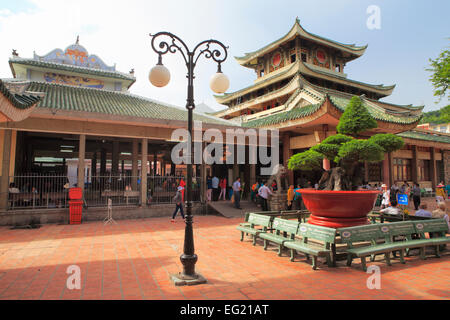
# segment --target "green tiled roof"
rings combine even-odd
[[[373,118],[377,120],[394,123],[401,124],[413,124],[420,121],[422,114],[415,115],[403,114],[393,114],[385,112],[381,107],[377,108],[363,99],[363,103],[366,107]],[[329,95],[330,99],[334,106],[336,106],[340,111],[344,112],[351,98],[352,97],[346,97],[334,95]]]
[[[294,107],[293,109],[246,122],[246,123],[241,124],[246,127],[260,127],[269,126],[291,120],[302,118],[308,116],[318,110],[325,100],[327,95],[333,105],[342,112],[344,112],[352,96],[353,95],[342,94],[332,90],[324,90],[320,89],[320,91],[323,95],[323,100],[319,104],[309,105],[302,107]],[[418,123],[422,117],[422,114],[414,114],[410,111],[396,112],[385,112],[380,102],[376,103],[370,100],[363,98],[363,103],[366,107],[373,118],[377,120],[382,121],[399,124],[406,125]],[[307,88],[303,89],[308,92]]]
[[[391,106],[395,108],[399,108],[404,109],[408,111],[419,111],[423,110],[424,106],[413,106],[412,104],[408,105],[399,105],[395,104],[367,98],[368,97],[364,97],[364,100],[366,100],[377,105],[378,105],[383,108],[387,108]],[[302,81],[304,81],[309,86],[323,94],[334,95],[348,97],[349,100],[354,95],[351,95],[351,94],[336,90],[324,87],[319,86],[311,83],[302,77]],[[396,111],[392,111],[390,112],[394,112]]]
[[[41,97],[39,96],[34,95],[30,94],[20,94],[12,93],[5,85],[1,79],[0,81],[0,93],[4,95],[11,103],[13,106],[19,109],[27,109],[41,100]]]
[[[58,110],[88,112],[124,116],[129,116],[153,119],[174,120],[187,121],[187,111],[183,109],[134,95],[129,93],[109,91],[100,89],[86,88],[57,84],[52,84],[41,82],[31,82],[27,90],[35,92],[46,92],[45,96],[37,106],[39,108],[49,108]],[[234,126],[238,125],[230,121],[211,116],[203,115],[194,113],[194,120],[200,121],[211,124]]]
[[[249,121],[241,124],[244,127],[261,127],[274,125],[280,123],[305,117],[310,115],[317,111],[321,106],[324,102],[312,105],[308,105],[303,107],[298,107],[291,109],[291,110],[270,115],[262,118]]]
[[[409,131],[397,134],[399,136],[404,138],[408,138],[412,139],[429,141],[445,143],[449,143],[450,145],[450,136],[445,135],[441,135],[432,131],[429,133],[414,131]]]
[[[66,71],[73,72],[81,73],[105,77],[118,79],[131,81],[134,83],[137,79],[132,75],[116,71],[110,71],[90,68],[77,66],[73,65],[67,65],[63,64],[44,61],[40,61],[32,59],[27,59],[15,57],[16,58],[10,58],[9,62],[12,63],[25,65],[45,68],[49,68]]]
[[[347,77],[340,74],[329,69],[302,62],[304,66],[315,72],[330,76],[353,83],[362,85],[374,88],[380,90],[387,91],[395,88],[396,85],[392,85],[386,86],[382,84],[377,85],[373,84],[366,83],[359,81],[347,78]]]

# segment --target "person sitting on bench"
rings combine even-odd
[[[402,214],[400,209],[397,207],[397,203],[394,199],[392,202],[391,200],[390,206],[384,209],[382,209],[381,208],[380,213],[384,213],[394,215],[400,215]]]
[[[415,216],[426,217],[432,218],[432,213],[430,211],[426,210],[427,208],[427,204],[423,203],[425,204],[421,204],[419,208],[420,208],[419,210],[415,212]]]

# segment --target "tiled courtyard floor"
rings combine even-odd
[[[321,263],[319,270],[314,271],[301,255],[295,262],[290,262],[288,256],[278,257],[274,247],[265,252],[260,244],[253,248],[250,241],[239,242],[240,234],[235,227],[243,219],[227,219],[215,216],[197,216],[194,225],[196,252],[200,258],[196,266],[198,272],[208,279],[208,284],[190,287],[174,287],[168,275],[182,270],[179,257],[183,250],[184,224],[180,218],[174,224],[167,218],[119,221],[117,225],[104,226],[101,222],[84,223],[80,225],[48,225],[32,230],[11,230],[7,227],[0,227],[0,299],[227,299],[237,300],[245,299],[450,299],[450,251],[446,251],[441,259],[430,257],[424,262],[416,256],[408,258],[405,266],[394,260],[392,267],[386,267],[384,262],[375,262],[382,270],[381,290],[368,290],[366,282],[370,275],[363,272],[357,259],[351,269],[345,265],[345,261],[340,261],[337,268],[328,268]],[[68,275],[66,271],[69,265],[78,265],[81,269],[81,290],[69,290],[66,286]]]

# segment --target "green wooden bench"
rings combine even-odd
[[[426,239],[413,239],[413,235],[417,234],[415,227],[413,222],[409,221],[405,221],[403,222],[399,222],[383,224],[379,225],[381,234],[385,240],[385,245],[392,245],[392,252],[394,257],[396,257],[396,252],[400,252],[400,260],[403,265],[405,263],[404,259],[405,251],[409,257],[410,249],[420,249],[420,255],[423,260],[425,256],[425,248],[430,242]],[[387,259],[388,265],[391,265],[389,259]]]
[[[328,266],[332,268],[332,252],[331,245],[335,243],[336,229],[329,228],[303,223],[301,223],[296,234],[302,237],[301,241],[284,242],[284,247],[289,248],[291,255],[291,261],[294,261],[296,251],[304,253],[309,261],[309,256],[312,255],[313,259],[312,266],[313,270],[317,270],[317,260],[319,256],[326,256]],[[322,245],[309,240],[314,240],[322,242]]]
[[[413,235],[419,233],[416,224],[426,232],[434,232],[434,230],[442,230],[443,226],[438,224],[431,221],[405,221],[382,224],[374,224],[366,226],[343,228],[338,230],[341,236],[342,242],[347,244],[347,265],[350,266],[354,257],[359,257],[364,271],[367,271],[366,262],[366,258],[371,255],[371,261],[374,261],[376,255],[384,254],[387,265],[391,266],[390,254],[400,252],[400,259],[401,263],[405,263],[404,257],[405,251],[408,257],[411,249],[420,249],[420,257],[425,260],[425,247],[432,245],[438,247],[441,244],[450,242],[449,238],[441,235],[435,243],[431,239],[427,239],[423,234],[420,239],[413,239]],[[358,242],[370,242],[371,245],[355,247],[354,244]],[[436,249],[436,255],[439,255],[437,247]],[[384,240],[384,243],[379,243],[380,240]]]
[[[360,258],[363,270],[367,271],[366,260],[367,256],[372,256],[372,258],[377,254],[384,253],[387,263],[390,264],[390,253],[393,249],[390,244],[378,244],[378,241],[384,237],[380,232],[380,224],[373,224],[371,225],[343,228],[338,229],[337,231],[340,235],[342,243],[347,244],[347,266],[351,266],[353,259],[356,257]],[[358,246],[354,245],[357,243],[369,243],[369,245]]]
[[[251,234],[253,238],[253,245],[256,245],[256,239],[260,233],[266,232],[271,228],[271,224],[274,217],[269,216],[252,213],[250,213],[247,220],[248,225],[246,224],[242,224],[237,227],[238,230],[241,231],[241,241],[245,240],[244,239],[244,234]]]
[[[418,221],[411,221],[414,225],[416,233],[419,234],[421,240],[428,241],[429,245],[435,247],[435,253],[437,257],[440,257],[440,246],[450,243],[450,237],[445,235],[449,231],[447,223],[444,219],[431,219],[427,221],[426,220]],[[430,238],[426,238],[425,233],[429,233]]]
[[[284,244],[289,241],[294,241],[297,230],[300,224],[299,222],[295,221],[278,218],[275,218],[272,223],[272,227],[275,232],[273,233],[261,233],[257,236],[264,240],[264,250],[267,250],[268,243],[271,242],[277,243],[279,248],[278,251],[278,256],[281,256],[283,247]]]

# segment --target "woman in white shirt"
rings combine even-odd
[[[387,187],[386,184],[384,184],[381,186],[383,191],[381,206],[381,210],[382,209],[389,207],[390,199],[390,191]]]

